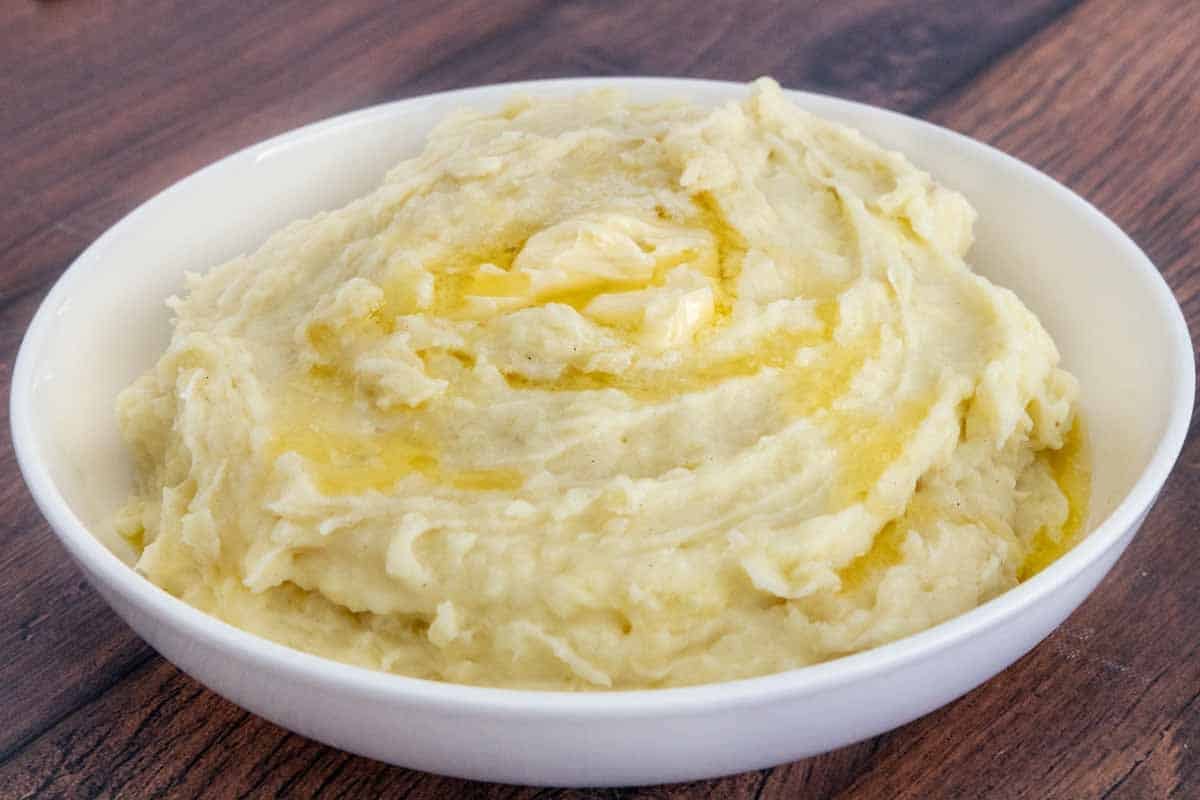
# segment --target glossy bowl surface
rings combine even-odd
[[[1044,321],[1080,382],[1094,459],[1093,504],[1087,539],[1039,575],[969,613],[895,643],[827,663],[761,678],[679,689],[599,693],[538,692],[465,687],[367,671],[292,650],[228,626],[161,591],[130,568],[108,521],[131,486],[129,459],[119,437],[113,409],[116,393],[152,364],[170,337],[165,298],[181,287],[184,270],[201,271],[255,246],[288,221],[340,205],[370,189],[389,166],[418,150],[430,126],[457,107],[494,108],[513,94],[562,95],[601,85],[622,87],[639,101],[681,96],[710,105],[745,96],[742,85],[677,79],[633,78],[557,80],[484,87],[422,97],[366,109],[301,128],[238,152],[178,182],[125,217],[84,252],[50,291],[26,334],[12,379],[11,416],[16,454],[30,490],[56,534],[102,596],[148,642],[187,673],[239,705],[294,731],[347,750],[407,767],[482,780],[555,785],[624,785],[696,779],[764,767],[829,750],[886,731],[951,701],[1012,663],[1060,624],[1095,587],[1130,541],[1161,488],[1181,448],[1191,413],[1195,378],[1191,343],[1181,310],[1154,266],[1130,239],[1086,201],[1031,167],[971,139],[896,113],[824,96],[792,92],[795,102],[817,114],[853,125],[966,194],[980,213],[971,261],[981,273],[1014,290]]]

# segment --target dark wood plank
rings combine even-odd
[[[3,190],[15,202],[0,204],[0,253],[4,259],[0,292],[9,293],[44,284],[62,270],[11,252],[44,228],[65,224],[95,235],[149,196],[197,168],[243,146],[292,127],[384,99],[378,88],[454,58],[546,4],[546,0],[384,3],[266,2],[198,2],[160,0],[140,4],[99,3],[79,14],[80,2],[34,4],[5,27],[0,69],[20,89],[0,104],[0,129],[6,172]]]
[[[1075,4],[1074,0],[1038,0],[1005,4],[956,0],[861,0],[836,3],[697,3],[690,0],[663,0],[653,3],[570,2],[557,4],[509,32],[463,54],[452,67],[434,69],[399,88],[405,93],[432,91],[477,83],[578,75],[664,75],[747,81],[768,73],[790,87],[826,92],[915,113],[970,77]]]
[[[0,729],[0,759],[87,699],[97,697],[134,667],[152,657],[152,650],[125,626],[94,593],[47,528],[19,476],[11,447],[0,448],[0,474],[6,478],[0,485],[0,588],[0,700],[5,712]],[[38,291],[0,308],[0,378],[7,389],[18,340],[41,297]],[[8,404],[0,404],[0,426],[8,430]]]
[[[45,739],[48,745],[25,749],[6,766],[2,785],[5,796],[72,797],[332,797],[334,788],[354,796],[371,788],[399,796],[418,785],[443,794],[471,784],[403,770],[379,770],[379,765],[289,734],[213,695],[166,662],[156,659],[137,670],[126,684],[132,691],[108,693],[76,716],[79,723],[55,728]]]
[[[769,72],[785,82],[922,113],[1011,150],[1079,188],[1129,229],[1167,270],[1196,326],[1199,278],[1185,257],[1197,250],[1196,149],[1186,138],[1196,121],[1187,76],[1197,74],[1194,55],[1179,47],[1199,34],[1180,2],[1121,12],[1120,3],[1092,0],[1065,16],[1069,1],[1010,4],[858,0],[849,3],[737,4],[486,3],[446,4],[91,3],[26,4],[0,22],[0,155],[7,168],[0,202],[0,340],[6,388],[15,343],[40,291],[91,238],[142,199],[215,157],[273,133],[350,108],[419,92],[487,82],[569,74],[678,74],[745,79]],[[45,796],[256,796],[461,795],[485,797],[720,797],[851,796],[977,795],[990,786],[999,797],[1087,797],[1102,787],[1131,798],[1196,788],[1195,690],[1197,600],[1186,576],[1197,566],[1185,539],[1200,510],[1193,499],[1200,454],[1191,442],[1180,470],[1120,570],[1070,623],[1019,665],[957,704],[889,736],[788,767],[700,784],[616,792],[550,793],[461,782],[394,769],[314,744],[247,715],[155,658],[82,585],[23,493],[7,449],[0,460],[7,481],[0,586],[0,653],[0,698],[18,702],[0,736],[0,797],[20,797],[43,785]],[[1042,36],[993,68],[998,58],[1042,27]],[[1137,623],[1158,616],[1156,639]]]

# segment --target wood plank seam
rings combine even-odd
[[[973,69],[948,86],[937,95],[915,105],[908,113],[914,116],[925,117],[939,106],[951,102],[985,74],[989,72],[1015,52],[1028,46],[1036,46],[1036,39],[1045,32],[1052,31],[1059,22],[1089,0],[1069,0],[1060,6],[1043,15],[1031,20],[1025,29],[1014,35],[1011,41],[995,51]]]
[[[544,0],[516,19],[474,42],[448,53],[442,58],[433,62],[424,69],[406,76],[399,82],[382,84],[381,93],[385,96],[400,99],[408,95],[407,89],[416,86],[421,86],[424,81],[442,72],[448,64],[456,60],[469,50],[478,50],[498,46],[527,29],[536,22],[537,17],[557,5],[557,0]]]
[[[35,729],[0,752],[0,768],[31,744],[38,740],[84,708],[95,702],[105,695],[115,686],[123,682],[159,656],[152,651],[137,658],[122,669],[114,673],[109,680],[99,685],[85,695],[81,701],[67,709],[41,726]]]

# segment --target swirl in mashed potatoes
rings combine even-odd
[[[1074,410],[1077,387],[1044,328],[1015,295],[974,273],[964,259],[972,240],[972,206],[898,154],[798,109],[765,78],[745,101],[712,109],[681,102],[637,106],[611,90],[562,99],[515,99],[499,113],[458,113],[433,130],[421,155],[397,165],[374,192],[336,211],[290,225],[250,254],[188,279],[165,356],[119,398],[119,420],[136,456],[138,489],[116,524],[141,549],[137,568],[161,587],[224,621],[292,646],[353,664],[446,681],[531,688],[642,688],[711,682],[785,670],[882,644],[962,613],[1015,585],[1071,543],[1085,516],[1088,480]]]

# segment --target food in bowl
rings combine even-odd
[[[1012,294],[971,271],[965,260],[975,213],[963,197],[853,131],[801,112],[767,79],[743,102],[710,109],[682,102],[636,105],[606,90],[564,99],[515,99],[500,114],[460,113],[434,129],[422,154],[395,167],[375,191],[341,209],[290,225],[252,253],[190,278],[185,295],[172,300],[175,333],[162,359],[118,399],[120,422],[137,461],[138,487],[116,526],[140,551],[137,568],[158,585],[206,612],[267,638],[344,662],[438,680],[529,689],[647,688],[702,683],[776,672],[880,645],[970,609],[1018,583],[1066,548],[1082,532],[1089,482],[1074,382],[1038,319]]]

